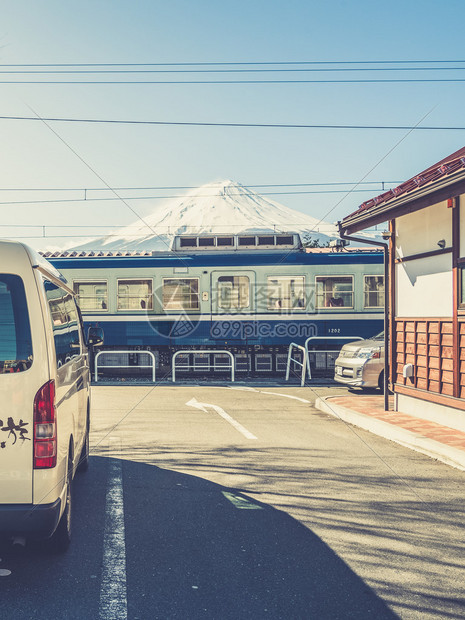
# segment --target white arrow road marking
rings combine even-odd
[[[104,548],[99,613],[100,620],[127,620],[126,556],[122,472],[121,461],[116,454],[110,463],[110,469],[106,500],[106,508],[104,538]]]
[[[228,422],[242,434],[248,439],[257,439],[257,437],[250,432],[243,426],[233,418],[219,406],[213,404],[203,403],[198,402],[195,397],[186,403],[186,405],[202,410],[207,413],[207,408],[210,408],[217,412],[220,416]]]

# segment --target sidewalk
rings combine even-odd
[[[384,410],[384,396],[349,395],[351,396],[322,397],[317,399],[315,406],[320,410],[335,416],[347,422],[429,456],[461,470],[465,471],[465,433],[442,425],[399,412]]]

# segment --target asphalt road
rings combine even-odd
[[[94,387],[91,465],[87,473],[76,476],[74,487],[74,529],[72,546],[65,555],[51,555],[39,546],[30,545],[21,551],[2,545],[0,569],[12,572],[0,578],[0,618],[47,620],[56,618],[147,619],[204,619],[415,618],[464,618],[464,529],[463,473],[344,423],[311,407],[317,394],[340,393],[342,388],[274,388],[240,389],[187,386],[129,387]]]

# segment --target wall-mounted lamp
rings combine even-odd
[[[392,236],[392,232],[386,230],[382,232],[382,238],[385,240],[389,240]]]
[[[444,249],[446,244],[446,241],[443,239],[442,239],[438,241],[437,244],[441,249]]]

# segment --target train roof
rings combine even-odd
[[[242,252],[186,253],[116,252],[80,252],[44,253],[44,257],[58,269],[117,268],[125,268],[176,267],[180,266],[187,267],[263,266],[270,265],[293,265],[330,264],[334,265],[353,264],[377,264],[383,262],[383,252],[377,250],[355,249],[340,251],[334,251],[328,248],[316,248],[309,251],[304,251]]]

